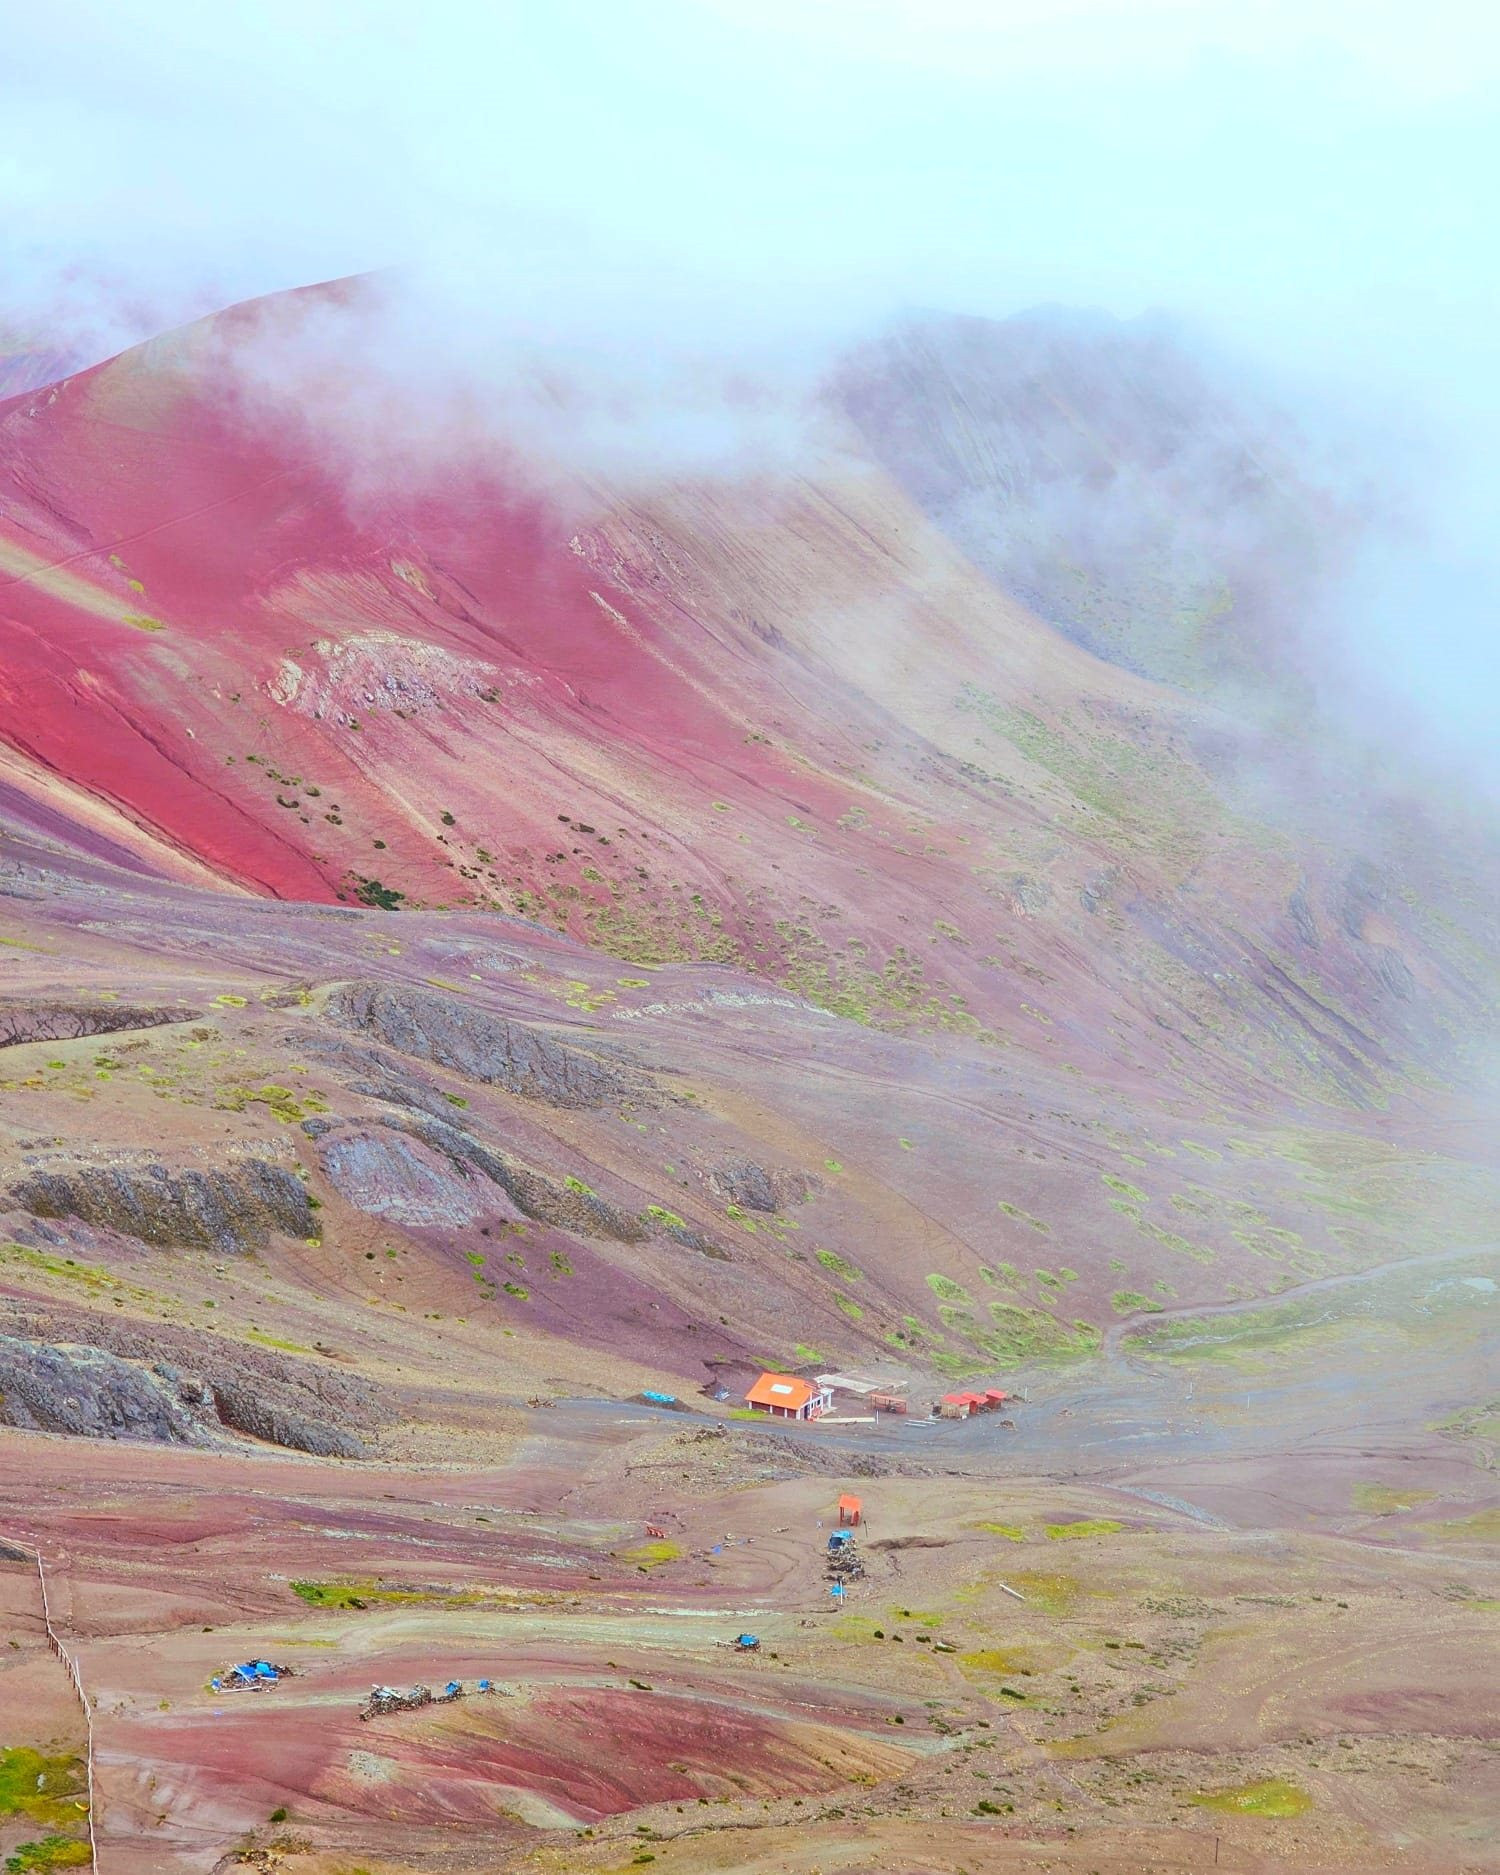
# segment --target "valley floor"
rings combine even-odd
[[[1453,1410],[1493,1368],[1493,1346],[1439,1311],[1437,1340],[1406,1330],[1402,1384],[1377,1408],[1385,1329],[1362,1322],[1305,1327],[1286,1343],[1117,1354],[1090,1376],[1040,1376],[1015,1424],[768,1427],[590,1401],[512,1412],[472,1463],[349,1462],[8,1435],[0,1452],[0,1532],[43,1550],[59,1627],[76,1648],[94,1707],[100,1869],[107,1875],[274,1867],[295,1875],[400,1875],[433,1869],[955,1875],[961,1870],[1478,1870],[1500,1866],[1493,1647],[1500,1600],[1491,1422]],[[33,1570],[20,1559],[0,1563],[10,1645],[0,1659],[0,1745],[63,1760],[79,1750],[79,1715],[39,1632]],[[864,1498],[863,1575],[836,1604],[823,1573],[836,1496],[850,1487]],[[360,1721],[370,1685],[452,1680],[470,1690],[453,1704]],[[292,1666],[293,1677],[262,1693],[214,1694],[215,1670],[256,1655]],[[24,1812],[0,1818],[5,1849],[47,1836]],[[1461,1260],[1425,1284],[1485,1283]],[[761,1637],[758,1654],[733,1651],[744,1630]]]

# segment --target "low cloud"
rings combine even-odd
[[[1397,0],[1272,0],[1250,8],[1214,0],[647,0],[400,4],[272,0],[62,0],[10,19],[0,87],[0,322],[40,355],[82,361],[231,301],[347,275],[382,272],[381,298],[259,335],[238,362],[247,389],[345,452],[355,493],[397,446],[418,475],[454,453],[524,455],[546,479],[775,468],[808,446],[808,400],[833,357],[913,304],[1001,318],[1042,301],[1100,307],[1125,318],[1162,306],[1284,387],[1284,405],[1390,411],[1371,459],[1398,516],[1327,614],[1328,642],[1360,691],[1488,767],[1488,725],[1473,699],[1494,686],[1496,572],[1489,464],[1500,399],[1491,341],[1497,270],[1489,179],[1500,165],[1500,27],[1460,0],[1432,0],[1417,23]],[[1359,451],[1359,425],[1333,430],[1336,446]],[[1431,439],[1414,451],[1385,440],[1403,431]]]

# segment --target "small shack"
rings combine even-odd
[[[966,1393],[954,1393],[943,1395],[938,1405],[939,1417],[945,1419],[965,1419],[970,1415],[972,1396]]]
[[[993,1409],[1001,1407],[1012,1399],[1012,1395],[1003,1389],[995,1388],[985,1390],[984,1399],[986,1409]]]
[[[862,1502],[859,1497],[849,1494],[844,1494],[839,1497],[837,1506],[839,1525],[844,1526],[859,1526],[862,1518]]]
[[[868,1403],[874,1411],[898,1414],[906,1414],[909,1409],[909,1403],[903,1395],[891,1392],[872,1392],[868,1397]]]
[[[752,1410],[764,1412],[773,1417],[806,1420],[817,1418],[832,1405],[832,1389],[792,1376],[767,1372],[762,1374],[746,1394],[746,1403]]]

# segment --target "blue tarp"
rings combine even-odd
[[[276,1667],[265,1661],[251,1661],[235,1666],[231,1671],[231,1677],[236,1677],[247,1681],[261,1680],[276,1681],[279,1676]]]
[[[645,1390],[641,1396],[645,1399],[656,1403],[671,1404],[676,1404],[676,1396],[663,1392],[652,1390]]]
[[[452,1695],[461,1691],[461,1682],[456,1680],[448,1682],[444,1690],[446,1694]]]
[[[757,1644],[758,1638],[755,1634],[743,1633],[737,1637],[737,1644],[743,1646]]]
[[[831,1551],[843,1548],[854,1540],[852,1531],[846,1530],[833,1532],[828,1539],[827,1548]]]

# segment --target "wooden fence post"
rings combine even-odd
[[[94,1740],[92,1712],[77,1661],[64,1645],[53,1623],[45,1569],[40,1549],[13,1539],[4,1539],[13,1547],[31,1555],[36,1568],[47,1643],[64,1667],[84,1715],[86,1735],[86,1751],[85,1755],[88,1833],[92,1868],[97,1875],[100,1869],[95,1821]]]

